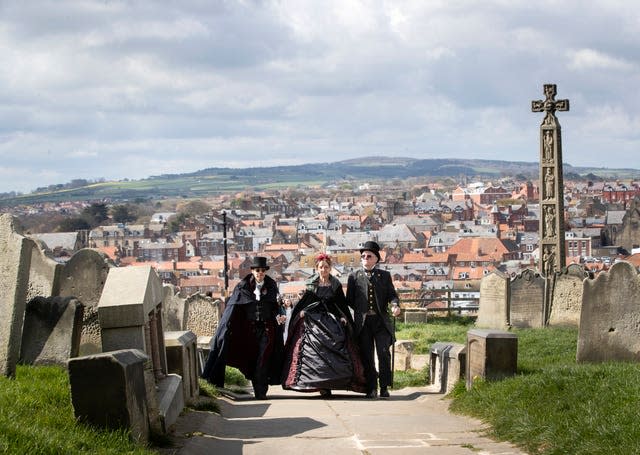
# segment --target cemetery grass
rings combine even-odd
[[[60,367],[50,366],[28,366],[18,365],[15,379],[10,379],[0,375],[0,453],[59,454],[99,453],[104,454],[149,454],[153,451],[131,441],[127,432],[96,429],[76,421],[72,407],[69,381],[67,371]]]
[[[518,371],[515,377],[493,382],[476,380],[468,392],[462,380],[450,395],[452,411],[477,417],[490,425],[489,434],[495,438],[512,442],[531,454],[594,454],[623,455],[640,452],[640,427],[637,416],[637,404],[640,399],[640,369],[637,363],[614,362],[595,364],[576,364],[577,328],[547,328],[543,329],[513,329],[518,336]]]

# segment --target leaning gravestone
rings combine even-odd
[[[583,266],[578,264],[571,264],[560,273],[556,275],[555,285],[553,292],[553,298],[549,322],[549,326],[570,326],[577,327],[579,326],[583,292],[583,281],[589,277],[589,273],[585,270]]]
[[[511,281],[510,290],[510,323],[512,327],[529,328],[538,328],[544,326],[544,288],[545,290],[544,279],[537,273],[530,269],[526,269],[520,273]]]
[[[147,355],[138,349],[115,351],[70,359],[68,364],[71,398],[75,416],[78,420],[99,428],[106,428],[114,430],[123,429],[130,431],[131,438],[140,443],[146,443],[149,438],[149,427],[148,398],[145,380],[145,365],[148,360]]]
[[[509,279],[507,275],[499,271],[495,271],[482,278],[480,285],[480,300],[476,326],[485,328],[506,329],[509,325],[509,311],[508,307]]]
[[[184,330],[185,326],[184,322],[185,318],[185,299],[181,297],[175,286],[171,284],[164,284],[163,289],[164,295],[162,304],[163,318],[163,329],[165,332],[172,331],[180,331]]]
[[[34,241],[23,236],[18,232],[16,219],[8,214],[2,214],[0,218],[0,373],[9,377],[14,377],[16,368],[20,353],[24,315],[25,314],[30,265],[32,250],[37,247]]]
[[[20,362],[26,364],[55,364],[66,366],[69,358],[78,356],[82,324],[83,306],[77,299],[70,297],[65,298],[57,297],[37,297],[28,302],[25,315],[21,348]]]
[[[631,263],[622,261],[614,264],[608,272],[602,272],[593,280],[584,280],[583,285],[583,295],[577,351],[577,362],[636,361],[640,360],[640,277]]]
[[[107,256],[96,250],[86,248],[79,251],[73,255],[65,265],[61,273],[60,297],[74,297],[81,301],[84,306],[84,313],[79,355],[87,355],[102,352],[102,348],[100,326],[98,318],[98,304],[110,269],[114,266]]]
[[[64,265],[58,263],[50,257],[46,245],[41,240],[34,240],[38,247],[32,249],[32,254],[30,263],[29,280],[27,295],[27,301],[30,301],[36,297],[48,297],[58,295],[60,283],[60,274]]]

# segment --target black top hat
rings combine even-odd
[[[361,253],[365,251],[370,251],[375,254],[379,262],[381,260],[380,253],[379,255],[380,247],[376,242],[372,241],[366,241],[364,245],[360,250],[360,254]]]
[[[260,268],[267,270],[270,268],[267,264],[267,257],[257,256],[253,258],[253,263],[252,261],[251,269]]]

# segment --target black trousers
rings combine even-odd
[[[381,316],[375,315],[367,315],[358,340],[362,358],[367,390],[369,392],[377,389],[378,377],[380,387],[387,387],[391,385],[391,362],[390,347],[392,343],[392,337],[389,333],[384,324]],[[377,356],[378,361],[379,375],[375,368],[374,349]]]
[[[257,346],[257,352],[254,376],[253,375],[252,384],[254,390],[254,394],[256,397],[265,396],[268,389],[268,376],[270,355],[271,353],[269,349],[269,337],[267,331],[266,324],[263,322],[256,321],[252,323],[254,334]]]

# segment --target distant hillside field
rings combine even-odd
[[[425,159],[377,157],[367,157],[331,163],[322,163],[287,166],[244,168],[240,169],[226,168],[209,168],[190,173],[153,176],[146,179],[93,183],[82,186],[56,185],[33,193],[1,198],[0,205],[7,207],[23,204],[33,204],[45,202],[109,199],[114,201],[131,200],[138,198],[183,197],[199,197],[250,189],[258,191],[280,188],[290,188],[361,182],[368,181],[432,177],[437,178],[462,178],[493,179],[518,176],[533,180],[538,180],[539,166],[538,162],[519,162],[453,159]],[[594,176],[606,179],[640,179],[640,170],[631,169],[581,168],[565,164],[564,169],[565,176]]]

